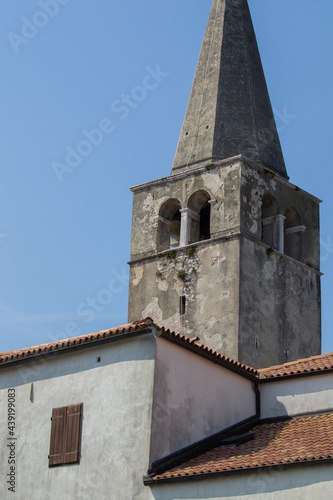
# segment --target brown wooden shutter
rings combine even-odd
[[[81,428],[82,404],[78,404],[66,407],[66,421],[64,441],[64,464],[73,463],[78,463],[80,454]]]
[[[64,447],[63,445],[65,424],[66,412],[66,406],[61,408],[53,408],[52,413],[51,436],[50,441],[49,462],[49,466],[59,465],[64,463],[64,455],[63,451]]]

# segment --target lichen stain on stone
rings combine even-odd
[[[216,323],[216,317],[212,315],[208,318],[207,325],[209,329],[214,327]]]
[[[191,195],[193,191],[193,185],[195,181],[195,179],[193,178],[189,178],[183,186],[183,199],[185,199]]]
[[[206,308],[207,296],[202,294],[197,294],[196,301],[196,307],[199,312],[199,314],[204,315]]]
[[[219,262],[219,258],[217,255],[216,257],[212,257],[212,267],[214,266],[218,266]]]
[[[223,352],[223,339],[221,335],[221,333],[214,333],[216,334],[212,334],[209,338],[209,342],[213,347],[214,345],[213,349],[219,351],[219,352]]]
[[[143,318],[147,317],[151,317],[154,321],[156,323],[161,324],[162,322],[162,311],[159,306],[158,303],[158,299],[159,298],[155,297],[153,299],[147,306],[144,310],[142,314],[143,314]]]
[[[143,274],[144,268],[142,267],[137,267],[139,268],[135,268],[134,271],[135,277],[134,277],[132,282],[134,286],[138,286],[143,276]]]
[[[169,286],[167,281],[166,280],[162,280],[160,279],[158,280],[157,281],[157,282],[159,290],[163,291],[164,292],[168,290]]]
[[[277,187],[277,182],[273,179],[271,179],[269,183],[270,184],[270,188],[272,191],[276,191]]]
[[[253,221],[253,223],[251,227],[250,228],[250,232],[253,232],[251,233],[256,234],[258,230],[258,225],[257,221]]]
[[[170,329],[177,332],[181,332],[180,318],[178,313],[177,313],[163,321],[161,321],[162,326],[165,326]],[[188,335],[192,332],[189,331],[186,331],[187,336]]]
[[[232,325],[234,323],[235,319],[235,314],[233,313],[231,313],[227,315],[222,317],[221,320],[221,322],[222,326],[227,325]]]
[[[204,179],[204,187],[212,193],[217,194],[220,190],[222,181],[221,179],[220,172],[218,171],[212,171],[209,175],[205,175],[203,181]]]
[[[267,280],[273,280],[276,272],[276,260],[272,258],[270,261],[268,261],[265,263],[263,268],[266,281]]]
[[[151,209],[151,206],[153,202],[153,197],[152,193],[148,193],[148,194],[143,202],[142,207],[146,211]]]

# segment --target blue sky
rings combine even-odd
[[[28,346],[124,324],[127,319],[127,262],[129,258],[132,196],[128,188],[133,185],[164,176],[170,173],[203,36],[212,0],[120,1],[57,0],[17,2],[2,0],[0,7],[0,54],[2,66],[0,85],[0,144],[1,166],[0,199],[0,351]],[[250,6],[290,180],[323,200],[321,210],[322,272],[323,352],[333,351],[332,312],[333,285],[332,162],[330,151],[332,139],[332,35],[333,0],[249,0]],[[133,92],[138,100],[119,111],[121,97]],[[137,89],[146,81],[151,83],[145,94]],[[94,144],[88,149],[82,142],[88,135]],[[71,166],[65,170],[66,156]],[[80,157],[72,153],[79,147]]]

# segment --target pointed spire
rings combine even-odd
[[[258,49],[247,0],[214,0],[211,11],[195,75],[191,93],[171,173],[175,173],[241,154],[258,163],[273,170],[282,176],[288,178]]]

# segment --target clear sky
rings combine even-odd
[[[47,0],[18,2],[3,0],[0,5],[0,54],[2,68],[0,82],[0,145],[1,165],[0,200],[0,352],[121,325],[127,321],[127,282],[130,241],[132,195],[128,188],[133,185],[165,176],[170,173],[203,36],[212,0],[171,0],[167,2],[148,0]],[[333,267],[332,126],[332,90],[333,0],[249,0],[252,15],[290,180],[323,200],[321,212],[322,288],[323,352],[333,351]],[[132,95],[136,97],[120,107],[123,96]],[[142,93],[142,83],[148,81],[151,87]]]

